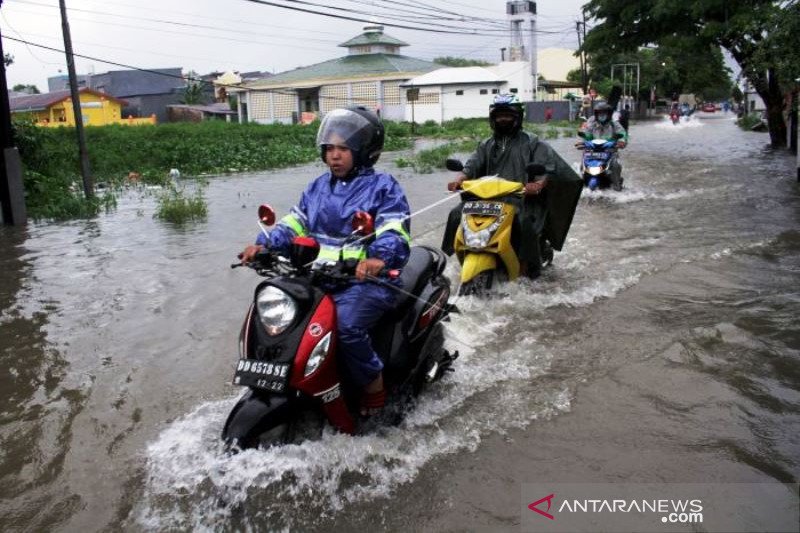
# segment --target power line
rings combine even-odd
[[[424,14],[426,18],[434,18],[438,20],[452,20],[465,22],[474,21],[477,23],[486,23],[498,26],[506,26],[505,21],[482,18],[446,11],[431,6],[423,5],[422,9],[426,9],[427,12],[420,11],[415,8],[408,6],[402,11],[408,13]],[[374,0],[368,3],[378,8],[375,1],[390,5],[386,9],[390,9],[397,10],[397,2],[393,0]],[[442,17],[429,14],[432,11],[441,12],[441,13],[454,16],[457,18]],[[345,0],[353,3],[362,4],[361,0]]]
[[[168,57],[172,57],[185,60],[208,61],[215,61],[224,64],[228,62],[228,59],[223,59],[207,57],[198,57],[164,53],[160,51],[147,50],[139,48],[135,49],[115,46],[102,43],[98,43],[86,41],[77,41],[73,40],[73,43],[84,45],[128,52],[143,53]],[[21,38],[35,37],[59,41],[60,39],[47,34],[40,34],[27,32],[24,34],[16,32]],[[239,61],[238,65],[247,65],[253,67],[263,67],[263,64],[248,63]],[[48,63],[55,64],[61,65],[61,63]]]
[[[190,28],[205,29],[240,34],[263,36],[264,32],[257,32],[200,24],[182,22],[170,20],[158,19],[128,15],[122,15],[114,13],[76,8],[68,8],[68,10],[77,12],[128,19],[144,21]],[[16,0],[15,4],[23,4],[51,8],[55,8],[56,6],[25,0]],[[317,39],[309,37],[304,37],[303,41],[315,41],[325,43],[338,43],[338,41],[330,39]],[[294,37],[278,37],[282,38],[296,40]],[[123,25],[123,27],[128,27],[137,28],[137,26]],[[149,28],[144,28],[138,27],[138,29],[151,29]],[[78,19],[76,20],[86,21],[86,19]]]
[[[307,5],[315,7],[320,7],[348,13],[353,13],[368,16],[374,16],[374,15],[360,10],[356,10],[342,7],[316,3],[308,0],[282,0],[288,3]],[[431,26],[438,26],[448,28],[453,27],[451,26],[435,23],[419,22],[419,24],[425,24]],[[257,1],[257,3],[263,3],[263,0],[247,0],[250,1]],[[461,30],[472,30],[468,28],[457,28]],[[397,18],[399,17],[394,17],[383,15],[387,18]],[[452,30],[445,30],[448,32],[452,33]],[[495,31],[493,30],[482,30],[485,31]],[[419,27],[415,29],[425,29]],[[389,25],[388,23],[384,25]]]
[[[33,52],[28,45],[25,45],[28,51],[35,60],[44,65],[63,65],[66,63],[60,62],[49,62],[45,61],[40,58],[35,54]],[[21,38],[24,36],[12,26],[9,22],[5,16],[5,12],[0,11],[0,15],[2,15],[3,20],[10,29]]]
[[[307,13],[330,17],[339,19],[356,21],[371,24],[375,22],[368,19],[323,12],[305,8],[283,5],[265,0],[244,0],[244,1],[253,3]],[[387,22],[383,22],[382,25],[386,26],[434,33],[460,35],[487,36],[491,36],[491,30],[483,30],[483,32],[473,31],[440,30],[436,29],[405,25]],[[301,2],[301,0],[285,0],[288,2],[310,4],[309,2]],[[537,31],[537,33],[557,33],[559,32],[541,31]],[[505,32],[511,31],[509,30],[502,30]],[[361,13],[368,16],[370,14]]]
[[[151,28],[140,26],[111,22],[104,22],[105,25],[163,33],[167,33],[184,36],[189,36],[197,38],[202,38],[222,40],[247,44],[261,44],[271,46],[287,46],[286,44],[273,42],[239,39],[219,35],[215,35],[181,32],[159,28]],[[305,46],[292,45],[293,48],[320,51],[330,51],[329,49],[318,48]],[[72,19],[83,22],[93,22],[86,19],[77,18]],[[17,10],[17,12],[30,14],[31,12]],[[47,12],[44,16],[57,16]],[[35,15],[42,15],[40,12]],[[232,32],[235,30],[229,30]]]
[[[252,20],[230,19],[214,16],[214,19],[221,22],[231,22],[237,24],[241,24],[262,27],[269,27],[285,29],[285,26],[263,23],[265,22],[255,22]],[[206,15],[199,15],[195,13],[190,13],[182,11],[167,10],[160,8],[153,8],[149,7],[149,11],[155,11],[198,18],[205,19]],[[107,0],[87,0],[91,2],[97,2],[106,5],[113,5],[138,10],[142,8],[138,5],[129,4],[118,2],[114,2]],[[341,32],[334,32],[319,30],[313,30],[293,29],[296,31],[307,32],[317,34],[324,34],[340,36]],[[15,0],[15,3],[19,0]]]

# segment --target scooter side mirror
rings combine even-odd
[[[546,173],[546,167],[540,164],[536,163],[528,163],[526,166],[526,172],[529,179],[533,179],[534,177],[542,175]]]
[[[578,131],[577,134],[579,137],[585,139],[586,137],[586,136],[585,132],[581,131]]]
[[[463,163],[457,159],[448,159],[445,161],[445,165],[448,170],[458,172],[462,171],[464,167]]]
[[[363,235],[371,235],[374,231],[374,221],[371,215],[365,211],[359,211],[355,213],[352,222],[352,226],[353,232]]]
[[[271,226],[275,223],[276,217],[275,212],[273,208],[267,204],[261,204],[258,209],[258,216],[259,220],[263,225],[267,226]]]

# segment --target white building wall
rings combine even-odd
[[[413,103],[413,120],[417,123],[423,123],[431,120],[438,123],[442,123],[442,113],[441,86],[430,86],[428,87],[420,87],[419,99]],[[402,97],[405,104],[405,121],[412,122],[412,102],[406,101],[406,92],[402,90]]]
[[[415,102],[414,108],[415,122],[420,123],[430,120],[440,123],[458,118],[474,118],[487,117],[494,94],[498,92],[504,92],[503,86],[498,87],[496,83],[478,85],[453,85],[420,87],[420,101]],[[405,120],[411,122],[411,103],[407,102],[405,108]],[[439,97],[435,102],[430,98],[430,94],[435,94]]]
[[[388,81],[382,82],[382,93],[383,99],[381,113],[382,118],[386,120],[401,121],[405,119],[404,96],[405,90],[399,86],[402,81],[397,80]]]
[[[521,101],[525,102],[534,100],[533,83],[533,78],[530,73],[530,62],[518,61],[520,62],[502,62],[497,65],[484,67],[495,74],[501,79],[508,82],[501,87],[501,92],[512,92],[511,89],[516,89],[516,93]]]
[[[444,88],[442,112],[443,121],[448,121],[457,118],[476,118],[488,116],[489,108],[493,98],[493,90],[499,90],[496,84],[486,84],[488,85],[454,86],[448,86]]]
[[[766,111],[766,106],[763,100],[758,93],[754,91],[744,93],[746,103],[748,112],[755,112]]]

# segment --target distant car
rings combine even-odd
[[[714,103],[704,103],[702,107],[702,111],[707,112],[714,112],[716,111],[716,107]]]

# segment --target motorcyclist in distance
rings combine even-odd
[[[628,138],[627,132],[620,123],[612,118],[613,109],[607,104],[603,102],[597,105],[594,110],[593,116],[582,126],[581,130],[585,135],[586,140],[600,139],[613,140],[616,138],[616,134],[621,133],[623,136],[616,143],[617,148],[622,149],[626,147]],[[622,173],[622,166],[618,156],[613,159],[611,166],[611,178],[613,190],[621,191],[623,182]],[[582,145],[583,141],[579,141],[576,145]]]

